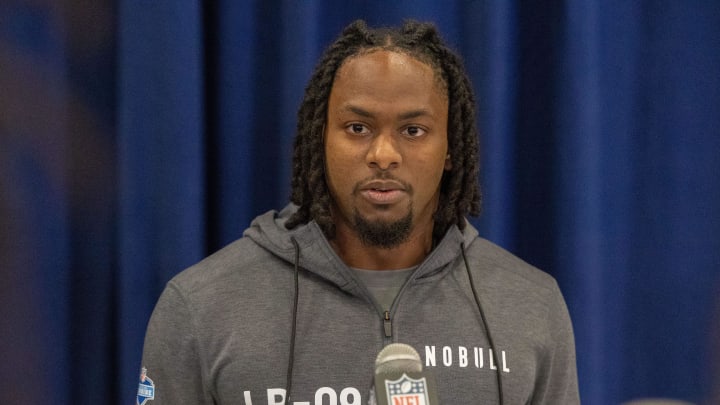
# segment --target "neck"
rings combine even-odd
[[[375,246],[369,246],[362,242],[355,231],[343,223],[336,223],[336,234],[334,239],[330,242],[333,248],[343,261],[350,267],[373,270],[389,270],[409,268],[420,264],[432,249],[432,237],[433,223],[431,218],[429,223],[416,223],[407,240],[395,247],[389,249]]]

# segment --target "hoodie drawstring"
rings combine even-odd
[[[294,265],[294,296],[289,354],[286,383],[286,404],[291,404],[290,399],[294,361],[297,326],[299,287],[299,266],[300,248],[298,243],[294,237],[291,237],[295,252]],[[492,350],[494,363],[499,365],[497,350],[494,343],[479,296],[475,287],[475,283],[467,260],[464,243],[461,243],[461,250],[464,263],[469,280],[474,300],[479,311],[481,321],[487,334],[489,344]],[[501,371],[497,370],[496,376],[497,380],[499,405],[504,405],[504,401]]]
[[[294,298],[292,320],[291,335],[289,351],[289,358],[287,370],[286,385],[286,404],[291,404],[290,399],[290,394],[292,386],[292,378],[294,362],[295,348],[297,325],[298,306],[299,288],[299,264],[300,248],[298,243],[294,237],[290,237],[295,250],[294,271]]]
[[[470,283],[471,288],[475,302],[480,314],[480,318],[485,329],[492,352],[493,359],[495,363],[499,368],[498,356],[497,352],[486,318],[479,296],[476,290],[472,274],[467,260],[464,243],[461,243],[461,250],[463,259]],[[497,380],[499,404],[503,405],[504,403],[502,384],[501,370],[498,368],[496,375]]]

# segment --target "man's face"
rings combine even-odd
[[[397,246],[415,231],[432,231],[434,213],[438,204],[440,183],[444,170],[450,170],[447,139],[448,101],[446,92],[430,66],[406,54],[379,50],[347,59],[337,73],[330,93],[325,137],[326,175],[332,199],[332,213],[338,232],[349,230],[356,233],[367,244],[388,248]]]

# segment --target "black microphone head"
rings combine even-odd
[[[422,372],[422,362],[419,354],[412,346],[400,343],[392,343],[383,348],[378,355],[375,361],[375,374],[418,372]]]

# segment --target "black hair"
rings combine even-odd
[[[478,136],[475,117],[475,103],[472,88],[460,58],[443,41],[434,25],[407,20],[400,28],[369,29],[364,21],[357,20],[346,27],[341,34],[325,51],[311,77],[298,112],[297,132],[294,147],[291,201],[300,207],[286,223],[288,230],[314,219],[329,239],[335,237],[335,226],[330,213],[331,197],[326,183],[323,134],[327,116],[328,102],[334,79],[338,70],[348,58],[376,50],[386,50],[406,54],[428,65],[435,71],[447,92],[448,102],[448,152],[453,166],[443,174],[438,208],[434,215],[433,239],[440,240],[452,223],[464,230],[466,215],[479,216],[481,199],[479,184]]]

